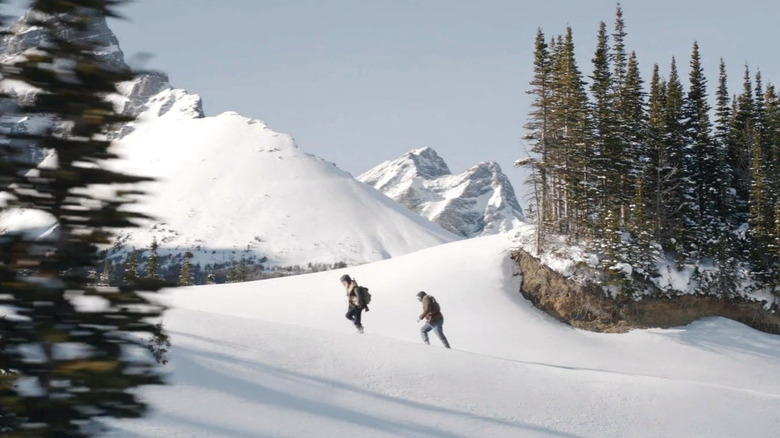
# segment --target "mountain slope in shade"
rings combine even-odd
[[[118,142],[116,150],[123,159],[112,164],[123,171],[154,177],[160,180],[147,186],[149,194],[138,208],[158,218],[139,229],[123,232],[121,238],[123,245],[139,248],[149,247],[154,236],[165,250],[194,250],[197,261],[224,261],[248,255],[267,257],[272,265],[289,265],[344,262],[354,264],[379,260],[459,239],[448,232],[413,213],[330,163],[301,151],[290,136],[273,131],[262,121],[249,119],[234,113],[225,113],[216,117],[193,119],[149,117],[144,112],[134,131]]]
[[[502,233],[517,227],[523,222],[524,217],[513,188],[497,163],[484,161],[458,175],[453,175],[442,158],[431,147],[410,151],[396,160],[384,162],[361,175],[357,179],[376,188],[407,207],[455,234],[465,237]]]

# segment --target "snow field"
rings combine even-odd
[[[618,335],[583,332],[563,325],[532,307],[517,292],[518,281],[506,256],[511,243],[506,236],[492,236],[446,244],[397,258],[343,270],[247,283],[174,289],[162,297],[172,308],[164,318],[174,345],[170,364],[166,366],[171,385],[142,389],[153,408],[151,416],[143,420],[114,422],[113,436],[198,437],[291,437],[304,436],[415,437],[695,437],[772,437],[780,426],[780,383],[775,379],[780,368],[780,338],[722,318],[705,319],[683,328],[640,330]],[[445,350],[434,336],[429,347],[422,344],[416,320],[421,308],[414,295],[422,289],[439,299],[445,318],[444,328],[454,350]],[[365,335],[358,335],[344,316],[346,305],[338,277],[347,272],[372,290],[371,312],[364,313]]]

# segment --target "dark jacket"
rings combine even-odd
[[[425,295],[422,300],[423,311],[419,318],[420,319],[425,319],[430,322],[435,322],[444,318],[440,310],[440,307],[434,296],[429,295]]]

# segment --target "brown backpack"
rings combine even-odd
[[[428,295],[429,299],[430,299],[429,306],[429,311],[431,315],[436,315],[434,314],[440,313],[440,308],[439,304],[435,298],[434,296]]]

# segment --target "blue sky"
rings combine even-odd
[[[273,129],[291,134],[302,149],[329,160],[356,176],[384,160],[393,159],[411,149],[428,146],[438,151],[456,173],[482,161],[497,161],[519,191],[523,175],[512,167],[513,160],[524,155],[520,142],[530,103],[526,92],[532,73],[532,49],[537,27],[542,27],[548,37],[564,32],[567,25],[572,25],[581,71],[589,75],[599,20],[613,28],[615,0],[550,0],[533,2],[502,0],[331,0],[139,0],[121,9],[130,20],[110,22],[127,57],[146,52],[155,56],[143,66],[168,72],[173,85],[201,95],[208,116],[231,110],[266,121]],[[699,42],[711,94],[714,90],[720,56],[727,62],[731,92],[740,91],[745,62],[754,70],[760,66],[765,83],[780,80],[780,59],[775,41],[780,34],[780,2],[745,0],[741,1],[623,0],[622,4],[627,31],[627,49],[636,51],[645,82],[656,62],[666,74],[671,56],[676,56],[686,87],[689,55],[694,39]]]

